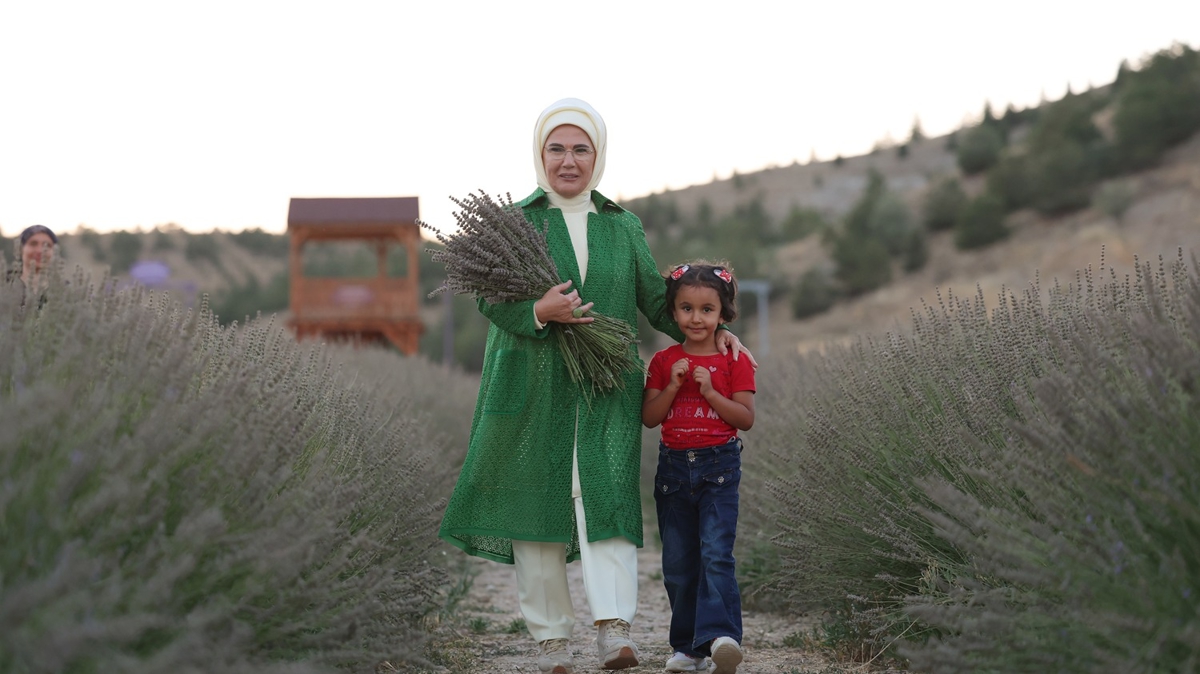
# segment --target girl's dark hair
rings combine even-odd
[[[673,311],[678,289],[685,286],[712,288],[716,291],[721,303],[721,320],[727,323],[736,319],[737,315],[736,299],[737,291],[737,283],[731,266],[723,261],[715,263],[704,260],[698,260],[673,267],[665,276],[666,291],[665,295],[668,311]]]

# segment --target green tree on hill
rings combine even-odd
[[[110,248],[112,255],[112,267],[114,272],[122,273],[130,269],[138,259],[143,249],[143,236],[138,233],[121,230],[113,233],[110,243]]]
[[[847,295],[854,296],[879,288],[891,280],[891,258],[883,243],[874,238],[860,239],[843,235],[836,239],[833,247],[832,256],[837,266],[835,275]]]
[[[885,191],[877,200],[870,214],[868,222],[868,234],[883,243],[889,254],[894,257],[902,254],[911,246],[913,234],[918,230],[910,209],[895,192]]]
[[[967,201],[967,197],[961,186],[960,182],[955,178],[951,177],[943,180],[928,191],[923,202],[923,220],[926,228],[932,231],[940,231],[953,228],[958,221],[962,210]]]
[[[1158,52],[1139,70],[1128,74],[1119,90],[1117,110],[1114,119],[1117,149],[1123,168],[1130,170],[1151,166],[1166,149],[1185,140],[1200,129],[1200,53],[1185,45],[1177,44],[1171,48]]]
[[[791,306],[793,317],[797,319],[802,319],[818,314],[827,310],[834,304],[838,294],[837,287],[827,271],[819,268],[813,268],[805,272],[798,282],[792,294]]]
[[[809,208],[804,208],[794,204],[789,214],[781,225],[781,235],[783,242],[801,239],[815,232],[820,231],[826,227],[825,219],[819,211]]]
[[[184,250],[185,258],[192,262],[206,261],[219,268],[222,267],[219,244],[217,240],[217,233],[214,231],[206,233],[196,233],[184,232],[185,240]]]
[[[995,164],[998,160],[1005,143],[1003,135],[994,124],[980,124],[966,132],[957,144],[957,163],[965,175],[973,175],[986,170]]]
[[[852,296],[878,288],[890,281],[892,272],[892,258],[904,255],[906,268],[914,269],[924,264],[923,239],[914,239],[917,229],[908,208],[898,196],[888,192],[883,176],[873,169],[868,175],[868,183],[859,199],[847,215],[840,232],[832,234],[832,256],[836,265],[835,276],[841,283],[845,293]]]
[[[289,250],[289,240],[287,234],[272,234],[260,228],[254,228],[230,233],[232,240],[240,246],[255,255],[279,258],[286,258]]]
[[[1092,187],[1096,182],[1114,171],[1111,148],[1093,121],[1094,115],[1108,103],[1108,96],[1101,92],[1093,91],[1067,97],[1042,106],[1027,137],[1020,147],[1012,148],[1003,153],[998,163],[989,170],[987,179],[988,191],[997,198],[1006,211],[1032,206],[1044,214],[1057,215],[1088,206]]]
[[[964,210],[956,231],[956,245],[961,249],[971,249],[985,246],[1005,238],[1009,232],[1004,222],[1005,212],[1002,201],[992,195],[986,193],[969,202]]]
[[[914,145],[924,140],[926,136],[922,128],[919,117],[915,117],[913,123],[910,133],[908,144]]]
[[[234,321],[242,322],[249,318],[254,318],[260,313],[270,313],[287,309],[289,301],[289,271],[285,269],[275,274],[264,286],[252,274],[246,281],[226,290],[212,303],[212,312],[222,325],[227,325]]]

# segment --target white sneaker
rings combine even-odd
[[[539,643],[539,651],[538,664],[540,671],[550,674],[574,674],[573,658],[569,648],[569,640],[564,638],[546,640]]]
[[[707,672],[708,668],[708,664],[704,656],[690,656],[682,652],[676,651],[666,663],[665,668],[667,672]]]
[[[714,666],[711,674],[736,674],[737,666],[743,661],[743,652],[738,642],[729,637],[719,637],[712,642],[711,649],[711,656]]]
[[[597,647],[603,669],[614,670],[630,668],[639,665],[637,645],[630,639],[630,624],[623,620],[615,619],[601,622],[598,626]]]

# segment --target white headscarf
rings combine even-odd
[[[599,183],[604,171],[606,154],[607,140],[606,127],[600,115],[587,102],[574,98],[566,98],[553,103],[542,112],[535,125],[533,151],[535,168],[538,186],[548,193],[553,193],[542,160],[542,150],[549,135],[556,127],[564,125],[573,125],[582,129],[589,137],[595,147],[596,152],[591,179],[585,189],[584,194],[590,193]]]

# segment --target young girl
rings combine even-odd
[[[736,283],[728,267],[700,261],[675,267],[665,279],[667,304],[686,341],[657,353],[650,363],[643,401],[643,422],[647,428],[663,424],[659,460],[655,483],[655,499],[661,539],[663,576],[672,610],[669,640],[675,652],[665,665],[668,672],[706,671],[706,656],[711,656],[714,666],[712,674],[733,674],[743,657],[740,644],[742,637],[740,595],[734,572],[733,548],[738,514],[741,441],[736,431],[750,429],[754,420],[754,371],[748,359],[720,355],[714,337],[720,324],[736,318]]]

